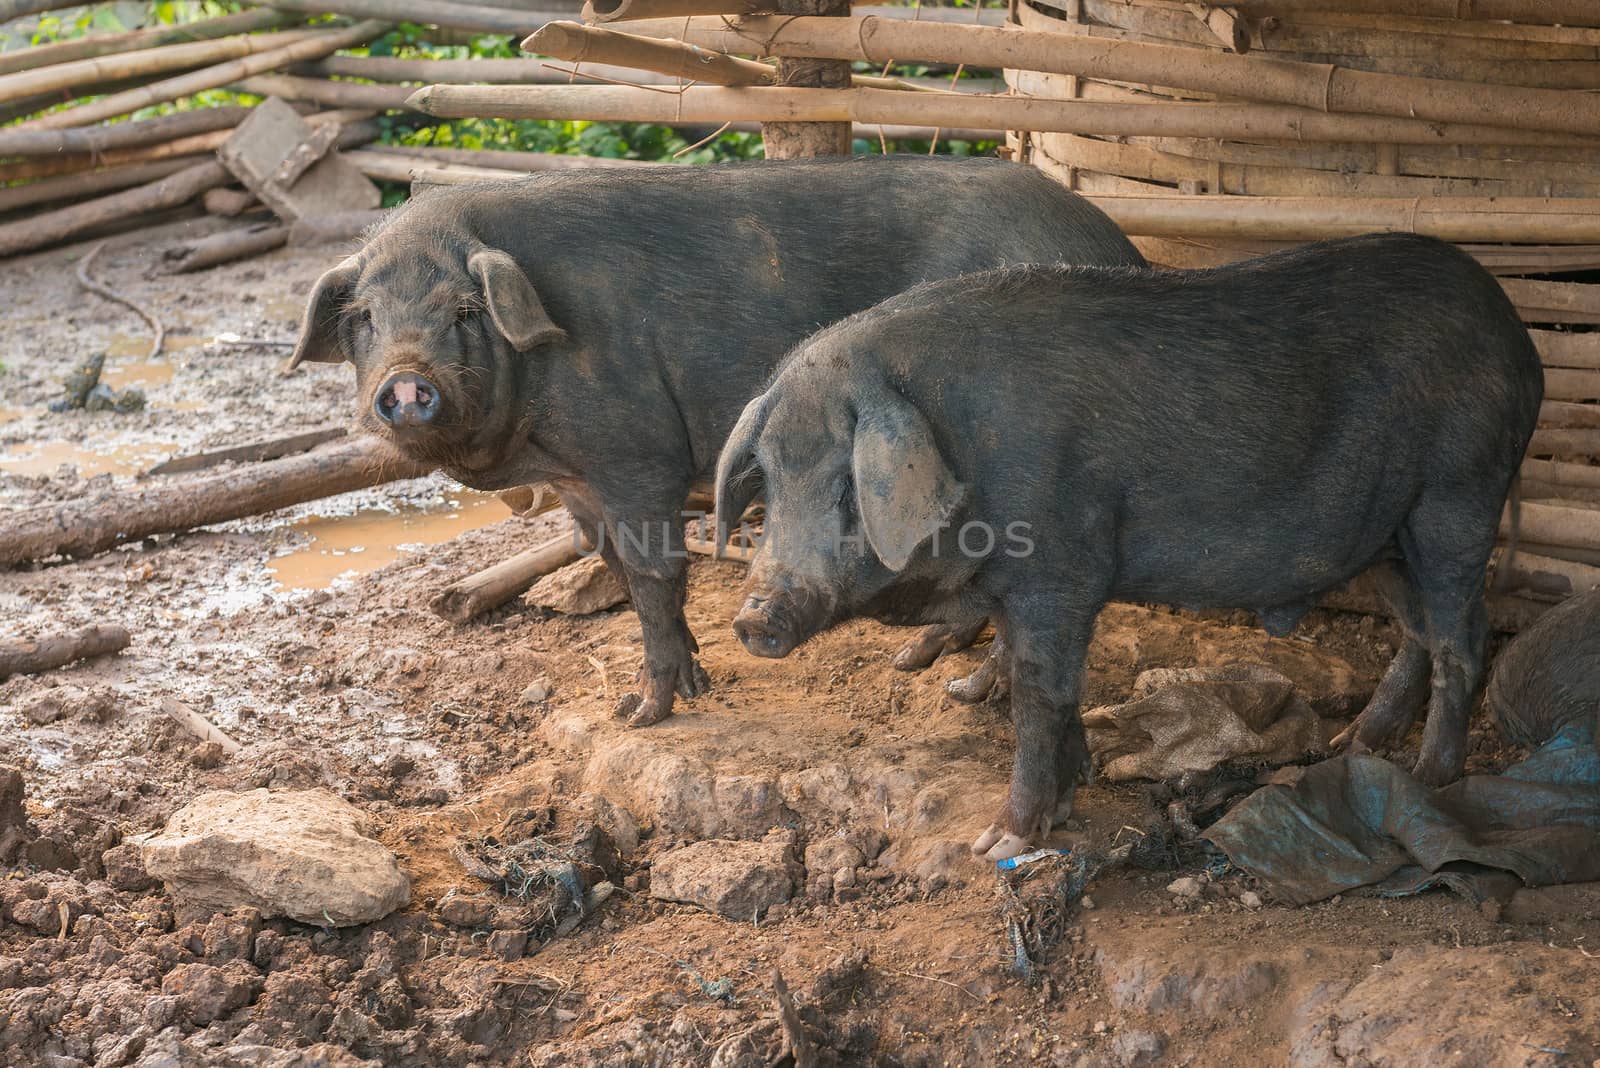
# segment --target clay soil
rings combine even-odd
[[[628,732],[610,714],[640,661],[638,621],[626,608],[574,619],[514,603],[466,627],[444,623],[425,607],[440,586],[560,530],[560,515],[495,521],[326,589],[281,589],[270,569],[309,538],[304,516],[439,507],[454,487],[435,478],[70,562],[0,574],[0,630],[11,636],[115,620],[135,634],[126,654],[0,685],[0,764],[20,768],[27,784],[27,859],[0,879],[0,1064],[762,1065],[788,1062],[773,1003],[773,970],[782,971],[821,1063],[909,1065],[1600,1065],[1600,894],[1588,887],[1522,892],[1502,911],[1438,892],[1396,901],[1352,895],[1300,909],[1278,904],[1242,874],[1164,838],[1160,787],[1092,785],[1057,842],[1101,849],[1154,835],[1139,859],[1096,876],[1084,901],[1051,914],[1052,866],[1007,883],[964,848],[995,807],[1005,783],[1011,734],[1003,705],[955,705],[942,685],[978,662],[965,652],[912,676],[888,666],[905,634],[867,623],[848,624],[778,663],[747,658],[729,632],[742,567],[697,560],[688,613],[715,689],[660,726]],[[284,435],[344,420],[350,400],[346,368],[277,376],[283,350],[216,344],[217,333],[289,341],[303,296],[334,253],[289,251],[179,279],[154,273],[168,230],[118,240],[99,260],[100,277],[155,308],[183,346],[141,370],[152,405],[135,415],[45,412],[75,361],[144,333],[126,310],[77,292],[70,249],[8,264],[0,326],[0,508],[83,494],[88,470],[123,483],[150,457]],[[141,877],[118,844],[154,829],[201,790],[325,786],[364,810],[414,880],[411,907],[365,928],[323,929],[249,915],[194,917]],[[1090,659],[1087,705],[1122,701],[1145,669],[1261,661],[1292,677],[1332,730],[1363,701],[1395,646],[1386,621],[1317,612],[1288,639],[1270,639],[1243,618],[1117,605],[1105,614]],[[524,827],[557,839],[597,824],[621,849],[616,895],[570,934],[534,938],[516,960],[488,927],[447,923],[446,899],[495,893],[462,865],[459,848]],[[649,896],[652,860],[690,841],[763,838],[776,828],[797,851],[838,836],[864,853],[858,873],[834,888],[830,872],[805,873],[792,902],[738,921]],[[233,760],[195,741],[161,712],[162,698],[181,698],[245,745]],[[1031,974],[1018,974],[1006,922],[1018,905],[1045,936],[1030,948]],[[23,709],[55,686],[73,686],[63,717],[38,724]],[[1471,766],[1490,770],[1512,759],[1480,726]],[[19,465],[45,441],[79,469]],[[1165,888],[1182,875],[1201,880],[1201,896],[1179,899]],[[542,678],[552,696],[529,704],[523,692]]]

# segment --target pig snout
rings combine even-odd
[[[403,431],[428,427],[435,422],[442,408],[440,389],[427,378],[414,372],[402,372],[393,375],[380,386],[374,398],[374,410],[380,421],[398,431]]]
[[[759,657],[779,659],[786,657],[798,645],[800,640],[792,606],[787,598],[752,595],[747,598],[732,624],[736,634],[748,652]]]

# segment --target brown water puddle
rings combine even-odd
[[[427,506],[402,505],[398,510],[367,509],[346,517],[310,517],[294,522],[293,528],[314,537],[309,546],[271,560],[268,567],[279,589],[320,589],[329,586],[336,578],[364,574],[398,559],[409,547],[439,544],[467,531],[501,521],[513,513],[494,495],[461,490],[448,494],[443,505]]]
[[[150,337],[120,333],[113,336],[105,350],[107,360],[100,380],[116,390],[136,385],[144,389],[169,384],[176,366],[168,360],[171,354],[206,345],[210,339],[199,335],[183,334],[170,334],[165,338],[163,354],[154,359],[145,358],[150,346]]]
[[[48,441],[0,448],[0,469],[13,474],[30,476],[51,475],[63,464],[73,464],[81,477],[88,478],[107,472],[120,475],[136,474],[168,457],[177,450],[177,446],[167,443],[145,443],[98,449],[67,441]]]

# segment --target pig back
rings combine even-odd
[[[1495,728],[1508,742],[1530,748],[1538,747],[1565,725],[1580,717],[1600,715],[1600,588],[1574,596],[1551,609],[1507,646],[1496,659],[1487,685],[1485,703]]]
[[[546,392],[577,396],[599,385],[623,409],[674,408],[696,474],[706,474],[744,404],[761,389],[782,356],[812,332],[926,280],[1022,262],[1140,265],[1143,258],[1099,209],[1030,168],[1001,161],[882,157],[551,174],[483,189],[465,202],[464,221],[485,243],[511,251],[534,285],[548,312],[582,351],[582,359],[550,368]]]

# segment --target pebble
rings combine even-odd
[[[1173,881],[1167,885],[1166,890],[1175,896],[1182,898],[1199,898],[1202,892],[1201,884],[1197,878],[1185,876]]]
[[[1091,896],[1085,894],[1081,899],[1080,903],[1082,908],[1087,911],[1093,911],[1096,907],[1096,903]]]
[[[1244,891],[1239,896],[1239,900],[1242,905],[1249,909],[1258,909],[1262,907],[1263,902],[1260,896],[1253,891]]]
[[[548,677],[541,676],[523,690],[520,698],[523,703],[529,705],[539,705],[548,700],[553,691],[553,686]]]

